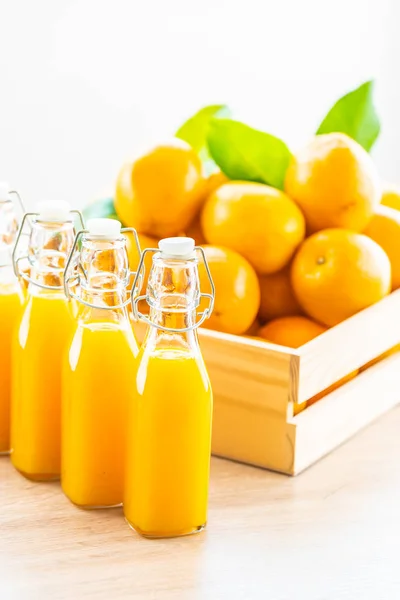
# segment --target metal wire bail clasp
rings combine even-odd
[[[19,250],[21,239],[30,235],[30,232],[26,232],[26,225],[32,230],[32,225],[29,219],[38,220],[41,214],[37,212],[26,212],[23,216],[12,254],[12,263],[14,272],[17,278],[21,278],[28,283],[31,283],[43,289],[52,290],[63,290],[63,286],[51,286],[32,280],[28,273],[21,271],[19,265],[21,261],[29,261],[28,255],[26,254],[19,256]],[[74,214],[78,217],[81,227],[84,227],[84,221],[81,212],[77,210],[69,210],[70,214]],[[21,200],[18,193],[15,191],[10,192],[18,195],[19,200]],[[23,207],[22,202],[21,205]]]
[[[144,274],[138,278],[138,271],[129,271],[129,275],[125,283],[126,289],[133,277],[134,281],[131,292],[127,291],[127,299],[120,304],[111,306],[103,305],[100,306],[85,300],[78,294],[72,291],[71,287],[80,288],[82,277],[87,283],[88,277],[87,273],[79,261],[79,254],[78,247],[81,240],[84,235],[90,235],[90,230],[82,228],[77,234],[67,260],[64,272],[64,291],[65,295],[68,300],[72,298],[86,306],[97,309],[113,310],[122,309],[131,303],[131,297],[137,293],[135,285],[138,283],[141,289]],[[134,238],[138,256],[142,256],[139,239],[137,232],[134,228],[129,227],[120,229],[120,234],[131,232]]]
[[[21,210],[21,214],[23,214],[25,213],[25,209],[24,204],[22,200],[21,196],[17,190],[15,189],[10,189],[8,193],[10,195],[15,196],[16,200],[20,210]]]
[[[19,217],[25,213],[25,208],[21,197],[19,193],[15,188],[11,187],[8,183],[3,181],[4,182],[0,182],[0,201],[8,201],[13,202],[12,197],[15,197],[17,204],[21,212]]]
[[[213,312],[215,299],[215,288],[204,250],[201,246],[195,246],[194,251],[200,253],[204,264],[211,289],[211,294],[207,293],[200,293],[199,305],[201,303],[201,299],[204,298],[208,300],[208,306],[201,312],[197,313],[197,317],[201,318],[190,326],[183,328],[172,328],[163,326],[153,322],[145,315],[139,311],[138,306],[139,302],[143,300],[148,300],[147,294],[138,296],[131,296],[133,317],[136,321],[140,320],[147,324],[165,332],[176,333],[182,333],[194,330],[201,326],[205,320],[209,318]],[[134,283],[134,289],[136,289],[137,284],[137,280],[141,273],[144,272],[144,261],[147,253],[158,253],[161,251],[156,248],[148,248],[143,251]]]

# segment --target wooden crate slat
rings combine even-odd
[[[375,419],[400,402],[400,351],[376,364],[299,414],[293,420],[296,426],[295,445],[295,458],[294,473],[297,474],[331,451]]]
[[[396,345],[400,342],[400,289],[393,293],[378,303],[364,310],[324,333],[299,349],[300,357],[300,370],[298,403],[310,398],[352,372]]]
[[[244,403],[253,406],[264,406],[286,417],[291,377],[290,367],[293,354],[285,351],[276,351],[273,346],[252,340],[242,340],[236,336],[221,336],[209,331],[200,331],[201,346],[211,381],[215,398],[221,397]]]
[[[215,455],[266,468],[291,474],[293,470],[294,460],[294,445],[295,427],[286,422],[286,418],[265,406],[256,406],[250,403],[235,402],[229,397],[217,396],[214,401],[212,451]],[[292,434],[288,436],[288,429]]]

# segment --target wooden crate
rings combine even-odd
[[[400,352],[392,352],[385,357],[381,356],[400,344],[400,289],[380,302],[347,320],[296,350],[253,339],[204,330],[200,332],[201,344],[214,390],[213,453],[220,456],[282,472],[291,475],[296,475],[336,447],[376,418],[400,402]],[[358,375],[301,412],[294,417],[294,405],[303,403],[331,386],[352,372],[365,366]],[[378,357],[383,357],[378,363],[367,365]]]
[[[372,366],[367,364],[400,344],[400,289],[378,303],[336,326],[297,350],[279,346],[253,338],[226,334],[205,329],[199,330],[200,342],[212,383],[214,395],[213,435],[212,450],[215,455],[274,470],[291,475],[296,475],[335,448],[376,418],[400,402],[400,352],[392,353]],[[295,416],[293,406],[309,400],[352,372],[367,365],[358,375]],[[137,329],[139,339],[143,337],[143,327]]]

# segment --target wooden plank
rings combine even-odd
[[[339,380],[351,372],[359,368],[396,345],[400,342],[400,289],[393,293],[378,303],[364,310],[329,330],[305,345],[299,349],[300,359],[300,370],[298,403],[310,398]]]
[[[400,352],[397,352],[368,369],[292,419],[296,427],[295,442],[295,455],[294,474],[299,473],[342,443],[384,413],[400,402],[399,374],[400,370]]]
[[[208,331],[200,331],[200,337],[201,347],[210,377],[215,399],[221,398],[253,406],[267,407],[270,412],[275,412],[286,417],[287,413],[291,374],[290,369],[293,354],[282,350],[276,350],[274,345],[268,344],[254,340],[223,335]]]
[[[294,462],[294,435],[288,436],[287,431],[288,427],[294,429],[293,425],[288,426],[285,416],[269,409],[267,406],[262,406],[250,402],[246,403],[233,401],[230,397],[226,398],[219,395],[214,398],[212,449],[214,455],[273,470],[292,474]]]

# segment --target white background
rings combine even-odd
[[[237,117],[282,137],[293,149],[307,139],[336,98],[368,78],[377,78],[376,101],[383,123],[382,134],[374,152],[382,177],[400,182],[400,169],[399,8],[396,0],[31,0],[0,0],[0,72],[1,76],[0,111],[0,177],[19,187],[29,205],[40,199],[64,199],[78,205],[112,191],[116,175],[123,161],[151,142],[170,136],[183,120],[205,104],[225,102],[231,105]]]

